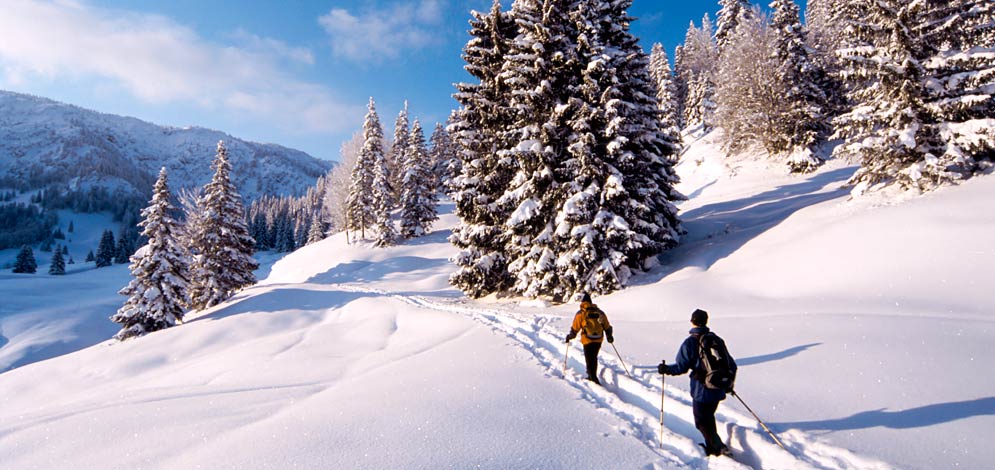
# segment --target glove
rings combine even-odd
[[[606,338],[608,342],[609,343],[613,343],[614,341],[613,335],[607,333]]]
[[[572,332],[565,337],[565,342],[568,343],[573,339],[576,337],[576,333]]]
[[[667,366],[665,361],[661,361],[661,362],[658,366],[658,373],[662,375],[665,374],[667,370]]]

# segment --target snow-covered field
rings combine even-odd
[[[989,468],[995,452],[986,442],[995,426],[995,376],[986,370],[992,357],[994,295],[988,290],[995,267],[995,249],[988,240],[995,229],[995,213],[986,206],[995,196],[995,178],[983,176],[960,186],[887,205],[881,194],[852,199],[840,186],[855,169],[834,161],[814,175],[788,177],[780,167],[745,158],[723,163],[707,138],[683,157],[681,190],[691,198],[681,206],[688,234],[684,244],[661,258],[661,264],[622,292],[594,300],[610,315],[626,371],[609,346],[601,351],[603,388],[584,381],[581,349],[572,345],[568,372],[563,376],[564,334],[576,305],[546,307],[513,299],[468,300],[446,283],[454,249],[445,241],[455,216],[444,215],[431,235],[388,249],[373,249],[366,243],[347,244],[341,234],[277,260],[267,278],[223,305],[188,318],[182,326],[123,343],[103,342],[67,355],[23,365],[0,374],[0,453],[4,468],[641,468],[888,469]],[[672,360],[687,331],[690,311],[699,307],[711,312],[710,326],[726,340],[741,366],[737,391],[779,434],[789,451],[780,450],[732,397],[719,408],[720,433],[735,451],[737,460],[701,457],[684,376],[662,382],[654,367],[662,359]],[[92,274],[26,281],[4,271],[0,283],[4,311],[14,301],[23,315],[79,317],[75,330],[96,325],[122,299],[95,292],[69,314],[36,306],[75,305],[71,292],[87,291],[86,283],[124,283],[126,271]],[[10,312],[0,314],[0,357],[21,346],[22,336],[10,334]],[[662,385],[666,429],[661,443],[658,425]],[[99,324],[110,335],[114,324]]]

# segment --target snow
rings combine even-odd
[[[446,240],[456,221],[450,204],[443,204],[434,232],[387,249],[373,249],[371,240],[347,243],[342,233],[303,248],[275,262],[260,282],[226,303],[186,318],[185,324],[124,343],[106,341],[58,357],[21,364],[0,374],[0,448],[5,468],[469,468],[695,468],[888,469],[987,468],[995,453],[986,441],[995,424],[995,376],[986,372],[993,338],[990,273],[995,271],[995,253],[986,242],[995,227],[995,214],[985,206],[995,194],[992,175],[896,202],[875,191],[853,199],[842,185],[856,168],[833,160],[811,175],[790,176],[782,166],[746,154],[726,159],[711,134],[694,143],[677,168],[684,182],[677,189],[690,198],[680,206],[688,236],[648,273],[634,276],[630,288],[595,300],[615,325],[616,350],[606,345],[600,354],[603,388],[584,381],[582,352],[571,344],[565,376],[563,336],[577,304],[557,306],[493,296],[473,302],[447,284],[456,250]],[[687,377],[659,377],[654,368],[663,357],[671,362],[687,331],[690,312],[699,307],[711,312],[710,327],[723,336],[741,366],[737,392],[779,435],[789,451],[780,450],[733,397],[719,406],[719,432],[735,451],[737,460],[701,457],[691,414]],[[84,275],[18,277],[1,273],[0,359],[28,339],[11,331],[57,315],[80,320],[109,315],[124,299],[110,293],[126,284],[126,266],[118,265]],[[666,431],[659,442],[660,390],[664,393]],[[67,332],[38,329],[32,336],[57,338]],[[8,305],[33,316],[13,322]]]

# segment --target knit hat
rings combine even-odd
[[[706,325],[708,320],[708,315],[706,311],[700,309],[696,309],[691,315],[691,319],[690,320],[693,325],[701,327]]]
[[[581,302],[586,302],[590,303],[592,302],[590,294],[588,292],[584,292],[582,295]]]

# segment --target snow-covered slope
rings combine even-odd
[[[175,128],[159,126],[133,118],[104,114],[37,97],[0,90],[0,187],[38,188],[53,182],[71,188],[102,186],[113,190],[122,186],[136,194],[147,194],[160,168],[164,166],[170,171],[170,180],[176,188],[199,186],[210,180],[210,165],[219,140],[225,140],[233,163],[233,178],[245,198],[251,199],[264,194],[284,195],[302,193],[330,168],[330,162],[315,159],[305,153],[276,145],[248,142],[217,131],[200,128]]]
[[[682,191],[692,198],[681,206],[689,233],[686,242],[627,290],[595,300],[615,323],[616,345],[627,370],[609,347],[601,352],[603,388],[583,380],[582,352],[573,344],[565,376],[563,336],[576,305],[548,307],[509,299],[468,300],[446,284],[453,249],[445,240],[454,219],[448,206],[434,233],[390,249],[374,249],[366,242],[347,244],[342,234],[302,249],[277,262],[266,280],[181,326],[126,343],[106,343],[0,374],[0,451],[10,468],[289,468],[634,468],[895,469],[988,468],[995,452],[985,441],[995,425],[995,377],[983,371],[991,356],[993,299],[983,287],[995,268],[995,253],[981,241],[995,229],[995,215],[985,206],[995,195],[995,179],[988,176],[894,205],[877,196],[852,199],[840,185],[855,169],[834,163],[813,175],[797,177],[750,158],[723,162],[708,138],[684,156]],[[778,449],[739,403],[728,399],[719,410],[720,433],[736,452],[736,459],[703,459],[697,447],[685,377],[661,379],[654,369],[662,357],[672,361],[695,306],[712,312],[710,326],[726,339],[741,366],[738,393],[777,431],[789,450]],[[661,442],[658,425],[662,390],[666,429]]]

